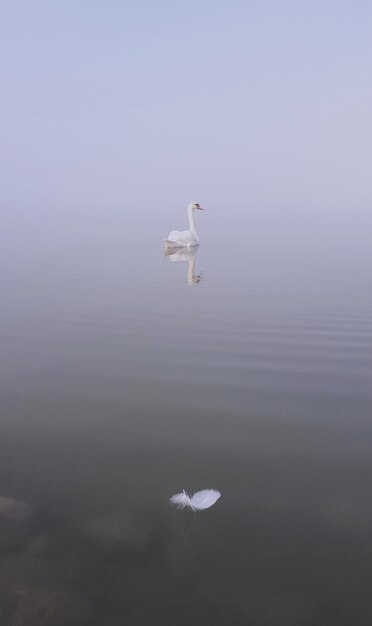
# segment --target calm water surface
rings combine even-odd
[[[0,436],[0,495],[23,501],[35,508],[31,520],[0,521],[0,617],[3,626],[243,625],[248,626],[368,626],[372,623],[371,571],[372,567],[372,329],[371,246],[366,232],[344,228],[297,227],[246,230],[237,238],[233,223],[223,237],[217,228],[205,237],[196,256],[164,257],[160,239],[170,228],[141,232],[141,244],[118,215],[105,215],[94,225],[71,219],[67,224],[48,219],[25,223],[13,218],[4,224],[0,238],[0,373],[1,395]],[[207,487],[219,489],[223,496],[211,510],[198,514],[172,510],[168,497],[184,488],[191,492]]]

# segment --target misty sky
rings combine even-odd
[[[228,205],[233,211],[344,213],[367,214],[372,204],[371,168],[372,160],[372,4],[366,1],[297,1],[201,0],[73,1],[56,2],[19,0],[2,2],[0,28],[1,99],[0,204],[3,210],[61,210],[145,207],[168,213],[194,199],[220,211]]]

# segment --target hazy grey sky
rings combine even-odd
[[[0,25],[1,98],[0,103],[1,161],[0,166],[1,208],[11,210],[46,208],[51,211],[109,207],[161,207],[167,212],[194,199],[220,210],[227,205],[237,211],[368,212],[371,206],[372,124],[372,6],[371,2],[313,1],[187,0],[88,1],[70,0],[61,1],[2,2]]]

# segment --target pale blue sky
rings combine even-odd
[[[309,2],[191,0],[187,2],[139,0],[135,2],[59,1],[2,2],[0,26],[1,107],[0,201],[3,209],[31,210],[42,207],[52,211],[111,207],[161,209],[166,213],[195,199],[218,211],[227,205],[235,212],[289,213],[368,213],[372,204],[371,177],[372,153],[372,6],[370,2],[315,1]]]

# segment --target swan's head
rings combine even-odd
[[[203,209],[200,205],[200,204],[195,202],[191,202],[188,206],[188,208],[193,210],[197,209],[199,210],[203,210]]]

